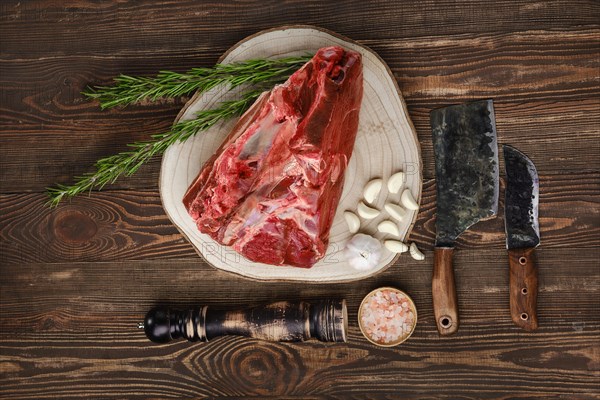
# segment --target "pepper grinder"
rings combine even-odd
[[[173,310],[166,308],[155,308],[149,311],[143,324],[139,324],[139,328],[143,328],[148,338],[155,343],[165,343],[177,338],[185,338],[190,341],[206,342],[216,337],[226,335],[237,335],[272,341],[293,342],[304,341],[312,338],[325,342],[346,342],[347,334],[347,314],[346,301],[329,299],[312,304],[304,301],[294,302],[283,301],[257,307],[234,311],[216,310],[211,307],[206,306],[185,310]]]

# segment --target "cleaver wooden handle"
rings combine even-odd
[[[510,307],[512,320],[518,326],[527,331],[532,331],[538,328],[537,311],[536,313],[537,303],[538,281],[537,267],[535,266],[534,248],[508,249],[510,269]]]
[[[436,247],[434,251],[434,261],[432,283],[432,293],[434,314],[437,327],[440,335],[450,335],[457,332],[459,325],[457,296],[456,291],[453,267],[453,248]]]

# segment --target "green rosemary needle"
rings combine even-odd
[[[50,198],[48,203],[51,207],[55,207],[63,200],[94,189],[102,189],[105,185],[114,183],[120,176],[129,176],[135,173],[141,165],[154,156],[163,153],[172,144],[186,140],[200,131],[208,129],[220,121],[229,118],[241,115],[257,98],[263,92],[259,90],[254,90],[244,94],[240,99],[231,101],[222,102],[217,108],[200,111],[194,119],[175,124],[169,131],[151,136],[151,140],[133,143],[129,145],[131,149],[99,160],[95,163],[95,170],[74,179],[78,180],[72,185],[57,184],[55,188],[47,188],[47,192]]]
[[[111,86],[100,86],[88,88],[83,94],[89,98],[98,100],[102,109],[138,103],[145,100],[156,101],[157,99],[178,97],[198,91],[203,92],[211,89],[219,85],[225,84],[232,88],[244,84],[271,83],[272,85],[284,81],[293,72],[311,59],[310,55],[291,57],[270,60],[264,59],[257,59],[227,64],[218,64],[212,68],[194,68],[184,73],[180,73],[169,71],[161,71],[154,77],[134,77],[126,75],[120,75],[114,79],[115,84]]]

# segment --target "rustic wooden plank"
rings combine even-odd
[[[290,396],[308,394],[349,398],[369,388],[369,393],[419,399],[428,392],[443,393],[449,398],[566,397],[593,398],[599,387],[600,354],[596,350],[600,344],[600,317],[597,312],[600,284],[597,254],[573,249],[549,249],[539,253],[540,277],[540,331],[528,334],[511,324],[508,305],[508,268],[503,250],[466,250],[457,254],[456,262],[462,325],[456,337],[439,338],[433,319],[429,284],[431,258],[422,263],[410,259],[405,266],[396,266],[375,277],[352,283],[329,285],[284,283],[258,284],[188,261],[165,262],[97,263],[10,265],[0,271],[0,301],[4,311],[0,316],[1,372],[4,378],[3,393],[20,398],[41,398],[77,396],[86,393],[102,399],[124,396],[137,398],[191,396]],[[268,343],[245,338],[219,338],[207,344],[173,343],[153,346],[134,325],[155,302],[182,307],[203,304],[230,308],[282,299],[316,299],[331,296],[348,299],[350,322],[349,343],[336,345],[311,342],[300,344]],[[413,337],[399,348],[379,349],[362,338],[355,317],[361,298],[374,287],[391,284],[409,292],[418,306],[419,322]],[[553,261],[560,258],[571,260],[568,267],[553,266]]]
[[[399,79],[407,97],[443,100],[449,96],[478,96],[478,91],[499,92],[516,100],[529,90],[536,100],[546,100],[562,87],[573,89],[595,89],[595,68],[598,64],[597,29],[573,28],[567,31],[528,30],[505,33],[447,35],[433,34],[423,37],[406,36],[392,39],[361,40],[360,36],[351,38],[373,49],[388,63]],[[245,36],[229,37],[228,47],[222,50],[209,49],[185,53],[149,48],[147,54],[121,54],[97,55],[92,52],[80,55],[63,54],[47,47],[45,57],[1,58],[3,73],[0,81],[7,90],[41,91],[61,89],[58,97],[63,103],[76,96],[87,83],[108,83],[112,77],[120,73],[140,75],[152,74],[162,69],[184,70],[192,67],[213,65],[224,51]],[[30,77],[28,81],[18,82],[10,78],[21,74]],[[61,110],[67,114],[80,115],[75,108]]]
[[[23,191],[43,191],[45,187],[60,183],[73,183],[73,177],[88,171],[97,159],[126,149],[126,144],[138,140],[147,140],[148,134],[166,130],[171,123],[168,117],[158,120],[152,118],[140,119],[136,116],[127,117],[121,116],[108,122],[93,119],[78,122],[89,126],[81,131],[42,131],[33,128],[3,132],[0,139],[4,154],[0,161],[0,193],[12,193]],[[497,100],[495,104],[499,142],[516,146],[534,160],[540,173],[549,174],[583,171],[598,171],[600,167],[600,143],[597,139],[600,120],[600,97],[596,99],[542,103],[507,103]],[[411,106],[409,101],[408,108],[420,140],[425,178],[434,178],[434,159],[429,122],[429,113],[434,106],[426,108]],[[160,159],[155,158],[131,177],[122,179],[107,188],[114,189],[157,189]],[[69,151],[56,151],[66,146]],[[175,109],[169,107],[169,112],[176,113]],[[155,110],[159,115],[168,112]],[[23,153],[23,148],[32,149]],[[74,126],[77,120],[70,120]],[[65,142],[65,135],[70,139]]]
[[[487,340],[497,340],[496,344],[482,345],[479,337],[468,337],[457,347],[463,351],[447,351],[458,341],[413,338],[399,349],[383,350],[365,343],[354,329],[350,336],[350,343],[333,345],[316,343],[293,344],[265,343],[232,337],[216,339],[208,344],[191,345],[180,342],[162,346],[149,346],[141,340],[133,340],[130,335],[114,336],[107,341],[85,335],[70,344],[69,338],[27,337],[21,339],[9,338],[0,340],[3,350],[2,367],[6,374],[1,392],[8,398],[31,399],[61,398],[90,396],[94,398],[204,398],[250,396],[257,398],[281,398],[287,396],[303,399],[308,395],[317,394],[326,398],[364,398],[365,394],[376,397],[471,399],[558,398],[597,399],[598,375],[593,369],[599,360],[592,349],[597,346],[598,324],[587,325],[587,332],[575,335],[570,331],[528,337],[486,335]]]
[[[46,197],[42,194],[0,194],[0,259],[2,263],[104,261],[174,258],[186,258],[199,259],[192,248],[167,218],[162,208],[158,194],[153,191],[104,191],[81,197],[52,210],[45,206]],[[600,227],[598,211],[598,196],[600,192],[599,172],[561,175],[541,175],[540,180],[541,193],[540,202],[540,223],[543,248],[593,248],[597,246],[600,236]],[[502,194],[499,218],[480,223],[461,236],[458,242],[458,248],[505,248]],[[430,179],[424,182],[421,209],[410,239],[419,243],[423,249],[430,250],[435,238],[435,181]]]
[[[0,321],[4,333],[63,334],[84,331],[102,336],[107,329],[131,330],[149,309],[157,303],[181,307],[204,304],[230,308],[255,305],[278,300],[314,300],[327,296],[347,299],[352,324],[356,325],[356,314],[361,299],[372,289],[389,283],[407,291],[415,300],[419,313],[419,324],[428,336],[437,336],[432,314],[430,285],[432,254],[428,253],[425,261],[419,262],[405,255],[395,266],[375,276],[355,282],[326,285],[316,283],[272,282],[257,282],[215,269],[201,262],[186,259],[97,263],[65,263],[9,264],[0,269],[0,297],[3,308]],[[599,303],[600,277],[596,250],[537,248],[540,272],[540,317],[547,330],[569,327],[571,323],[599,320],[596,307]],[[508,306],[508,256],[503,249],[465,249],[456,254],[456,275],[466,335],[497,330],[498,335],[521,331],[513,329]],[[558,257],[571,260],[568,266],[557,266],[554,262]],[[474,322],[486,320],[490,322],[480,324]]]
[[[230,46],[231,36],[244,37],[257,31],[279,25],[305,23],[317,25],[359,39],[376,39],[424,36],[437,32],[442,35],[490,32],[503,32],[535,28],[548,30],[561,29],[577,26],[597,26],[600,7],[596,1],[521,2],[517,4],[509,0],[486,3],[447,0],[441,1],[404,2],[401,6],[392,2],[378,1],[369,2],[351,1],[342,3],[318,2],[264,2],[231,1],[226,3],[165,1],[124,1],[117,4],[74,1],[56,3],[45,0],[22,2],[4,1],[0,12],[4,39],[3,54],[13,57],[46,55],[49,48],[73,54],[86,54],[142,53],[148,51],[145,44],[154,43],[155,48],[195,51],[201,42],[203,47],[224,50]]]
[[[491,97],[496,100],[496,114],[500,142],[516,144],[535,159],[540,170],[550,174],[579,169],[598,169],[600,165],[600,144],[597,139],[600,116],[600,100],[596,74],[600,64],[600,51],[596,45],[597,32],[593,29],[571,32],[552,32],[530,31],[507,34],[444,36],[395,40],[366,41],[386,59],[398,79],[422,145],[425,177],[433,177],[433,161],[428,114],[432,108],[476,98]],[[184,70],[195,65],[209,65],[217,55],[212,53],[199,59],[198,55],[171,58],[164,56],[131,57],[55,56],[38,60],[0,60],[0,82],[4,130],[1,137],[4,156],[0,160],[0,191],[5,193],[26,190],[40,191],[57,182],[71,182],[72,176],[88,171],[96,159],[126,148],[126,143],[147,138],[148,134],[168,129],[182,102],[101,112],[78,93],[91,82],[107,83],[116,73],[145,74],[165,68]],[[150,166],[135,176],[117,183],[114,188],[155,188],[159,163],[156,159]],[[69,137],[69,151],[55,151],[65,146],[64,135]]]

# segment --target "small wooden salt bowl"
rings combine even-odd
[[[382,287],[373,290],[364,297],[359,307],[358,316],[358,322],[362,335],[370,342],[381,347],[391,347],[396,346],[404,342],[411,336],[415,329],[417,324],[417,309],[411,297],[401,290],[391,287]],[[400,336],[396,341],[385,343],[378,342],[372,339],[363,325],[362,318],[366,302],[371,296],[375,295],[379,291],[390,291],[403,296],[408,300],[410,310],[414,313],[414,320],[410,332],[404,336]]]

